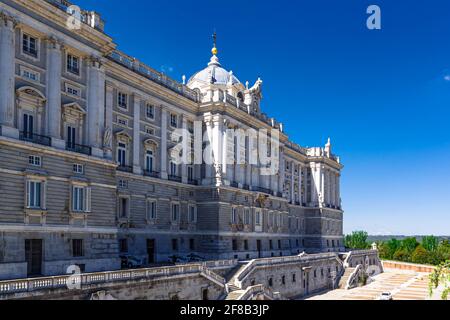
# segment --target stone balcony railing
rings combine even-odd
[[[195,102],[199,102],[198,92],[190,89],[186,86],[170,78],[166,75],[153,69],[141,62],[134,58],[129,56],[122,52],[116,50],[109,55],[108,58],[133,71],[156,83],[181,95],[190,100]]]
[[[103,20],[101,18],[99,14],[93,11],[80,10],[80,18],[81,22],[103,33],[105,24]],[[69,8],[74,5],[74,4],[69,1],[65,0],[45,0],[48,2],[61,10],[62,10],[67,13]]]
[[[82,289],[93,285],[126,281],[141,281],[147,279],[152,279],[160,277],[166,277],[190,274],[199,274],[224,287],[226,282],[224,278],[212,271],[205,265],[198,263],[196,264],[189,264],[165,267],[130,270],[113,271],[107,272],[89,273],[77,275],[65,275],[49,277],[15,280],[0,281],[0,299],[5,295],[17,293],[32,292],[41,290],[56,289],[68,289],[68,287],[73,287],[78,286]],[[232,263],[231,260],[223,263]]]

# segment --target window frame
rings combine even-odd
[[[66,68],[66,73],[73,75],[77,77],[81,77],[81,71],[82,61],[81,57],[77,55],[70,52],[66,52],[66,64],[65,62]],[[73,65],[75,60],[76,62],[77,60],[77,69],[75,69]],[[71,61],[69,64],[69,60]]]
[[[117,106],[122,109],[127,110],[128,110],[129,98],[129,94],[119,90],[117,92]],[[125,101],[120,101],[123,100]]]
[[[39,61],[40,59],[40,41],[39,37],[32,35],[31,34],[24,31],[22,31],[21,34],[21,54],[35,61]],[[35,49],[36,53],[34,54],[30,52],[24,48],[25,43],[25,37],[28,37],[28,45],[30,45],[30,39],[34,39],[35,41]]]
[[[146,217],[147,221],[155,221],[157,218],[157,200],[152,198],[148,198],[146,201]],[[151,207],[151,211],[150,209]]]
[[[85,256],[84,247],[84,240],[82,239],[72,239],[72,257],[83,257]]]

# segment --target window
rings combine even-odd
[[[259,211],[258,210],[255,214],[255,225],[260,226],[261,224],[261,212]]]
[[[125,165],[126,167],[126,144],[124,143],[118,143],[117,154],[117,160],[120,166],[124,167]]]
[[[244,212],[244,223],[247,225],[251,224],[250,223],[250,210],[246,208]]]
[[[30,138],[30,140],[33,136],[34,130],[34,118],[32,115],[28,114],[24,113],[26,114],[23,114],[23,130],[25,138]]]
[[[321,269],[321,277],[324,277],[324,271],[325,270]]]
[[[170,164],[170,175],[175,176],[177,176],[177,166],[175,162],[171,161]]]
[[[73,86],[67,85],[66,86],[66,93],[70,94],[71,95],[79,97],[80,95],[80,89],[77,88]]]
[[[40,80],[40,74],[37,72],[35,72],[27,68],[25,68],[21,66],[20,68],[22,77],[32,81],[39,82]]]
[[[73,55],[69,54],[67,56],[67,71],[76,75],[79,75],[80,73],[80,62],[79,58]]]
[[[37,58],[38,54],[37,41],[37,39],[27,34],[23,34],[22,48],[23,52],[24,53],[31,56],[35,58]]]
[[[76,128],[69,126],[67,128],[67,148],[70,149],[75,149],[76,145]]]
[[[120,197],[119,200],[119,214],[120,218],[126,218],[128,217],[129,203],[129,199],[125,197]]]
[[[231,222],[232,224],[236,224],[237,222],[237,208],[235,207],[233,207],[231,213]]]
[[[150,135],[155,135],[155,130],[152,128],[148,126],[145,127],[145,132]]]
[[[177,128],[178,118],[177,120],[177,115],[173,114],[171,114],[170,117],[170,125],[175,128]]]
[[[281,240],[278,240],[278,249],[281,249]]]
[[[194,223],[197,221],[196,207],[192,205],[191,204],[188,208],[189,212],[189,222]]]
[[[128,120],[124,118],[120,117],[117,117],[117,123],[120,125],[127,127],[128,125]]]
[[[191,239],[193,238],[189,239],[189,246],[190,250],[193,250],[191,251],[195,250],[195,239]]]
[[[285,283],[285,277],[283,274],[281,281],[283,286],[284,284],[285,286],[286,281]]]
[[[178,239],[172,239],[172,247],[173,251],[178,251]]]
[[[156,201],[154,200],[147,200],[147,219],[150,220],[155,220],[156,218]]]
[[[128,181],[124,180],[120,179],[122,180],[119,180],[118,184],[119,188],[124,188],[124,189],[128,188]]]
[[[238,240],[234,239],[232,241],[232,249],[233,251],[237,251],[237,241]]]
[[[317,276],[317,273],[315,269],[314,271],[314,278],[318,277]]]
[[[294,282],[295,284],[296,280],[296,274],[294,274],[296,273],[292,274],[292,282]]]
[[[75,257],[83,257],[84,255],[83,240],[81,239],[72,239],[72,256]]]
[[[244,250],[248,250],[248,240],[244,240]]]
[[[146,107],[146,117],[150,119],[154,119],[154,106],[150,104],[147,104]]]
[[[128,99],[127,94],[120,92],[118,92],[118,106],[122,108],[127,109],[127,101]]]
[[[121,253],[127,253],[128,251],[128,243],[127,239],[120,239],[119,242],[119,248]]]
[[[269,240],[269,249],[272,250],[273,250],[273,241],[271,240]]]
[[[27,184],[27,208],[34,209],[40,209],[43,207],[42,204],[42,196],[43,182],[39,181],[28,181]]]
[[[84,166],[80,164],[74,164],[73,167],[73,172],[80,174],[83,174],[84,172]]]
[[[193,166],[187,166],[187,169],[188,181],[193,181],[194,179],[194,170]]]
[[[41,165],[41,157],[39,156],[30,155],[29,158],[29,164],[33,166],[37,166],[40,167]]]
[[[273,285],[273,279],[271,278],[269,278],[268,283],[269,287],[272,287]]]
[[[153,150],[146,150],[145,163],[145,168],[147,172],[153,172],[153,168],[154,158]]]
[[[77,212],[89,212],[90,210],[90,188],[88,187],[74,185],[76,186],[72,186],[72,211]]]
[[[179,218],[179,208],[180,208],[179,204],[172,204],[172,222],[177,222]]]

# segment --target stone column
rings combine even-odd
[[[218,115],[213,118],[213,145],[214,167],[214,173],[216,186],[222,185],[222,166],[223,150],[222,146],[223,140],[223,120],[222,116]]]
[[[300,163],[299,166],[299,173],[298,180],[299,196],[299,201],[301,206],[303,202],[302,191],[302,185],[303,183],[302,176],[303,169]]]
[[[100,59],[94,57],[88,60],[88,76],[87,99],[87,131],[88,135],[87,143],[92,149],[92,156],[103,157],[102,144],[103,132],[104,128],[105,110],[105,72]]]
[[[205,177],[202,183],[204,185],[209,185],[212,183],[213,171],[213,164],[214,164],[212,156],[213,138],[213,134],[212,123],[211,119],[208,117],[204,119],[205,123],[206,130],[206,134],[209,144],[204,152]],[[206,151],[209,150],[209,152]]]
[[[341,203],[340,186],[340,175],[338,172],[336,179],[337,177],[336,185],[336,189],[337,205],[339,207],[341,207],[342,204]]]
[[[163,107],[162,106],[161,117],[161,150],[160,155],[161,153],[160,163],[161,179],[168,179],[167,168],[167,115],[167,110]]]
[[[141,141],[140,136],[140,113],[141,109],[140,106],[141,100],[138,95],[134,94],[133,113],[133,173],[138,174],[142,174],[140,150]]]
[[[114,89],[110,86],[106,86],[105,110],[104,121],[103,146],[104,154],[104,158],[112,160],[112,134],[113,123],[112,119],[113,109],[113,95]]]
[[[61,137],[61,87],[62,65],[62,45],[57,39],[51,38],[47,40],[47,114],[47,133],[52,139],[52,146],[61,149],[65,149],[65,142]]]
[[[323,167],[321,166],[319,167],[320,177],[320,193],[322,197],[322,199],[319,199],[319,205],[322,207],[326,200],[325,189],[325,171]]]
[[[228,145],[228,137],[227,133],[228,125],[228,120],[224,120],[223,134],[222,143],[223,141],[222,150],[222,174],[224,183],[227,184],[228,182],[228,170],[227,170],[229,165],[228,156],[228,149],[227,151]]]
[[[279,178],[278,187],[279,192],[283,193],[284,191],[283,189],[285,177],[285,166],[284,153],[280,147],[280,151],[279,162],[280,160],[279,169],[279,173],[278,180]]]
[[[15,79],[15,28],[16,22],[10,17],[3,13],[0,13],[0,68],[1,72],[0,79],[0,118],[1,134],[9,137],[19,139],[19,133],[15,119],[15,95],[14,91]]]
[[[291,162],[291,200],[290,200],[292,204],[295,204],[295,187],[294,189],[295,179],[294,175],[295,171],[295,163],[293,162]]]
[[[188,181],[187,171],[188,151],[189,151],[188,144],[189,143],[188,139],[188,135],[187,120],[185,116],[183,116],[182,123],[182,144],[183,148],[182,152],[181,171],[182,183],[187,183]]]

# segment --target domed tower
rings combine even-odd
[[[187,86],[192,89],[198,89],[203,96],[205,96],[208,90],[214,89],[212,90],[220,89],[224,92],[226,92],[230,95],[243,101],[246,88],[233,73],[232,71],[228,71],[222,67],[217,56],[218,52],[216,45],[216,34],[214,33],[213,37],[214,41],[214,45],[211,51],[212,52],[212,56],[206,68],[194,74],[188,81]]]

